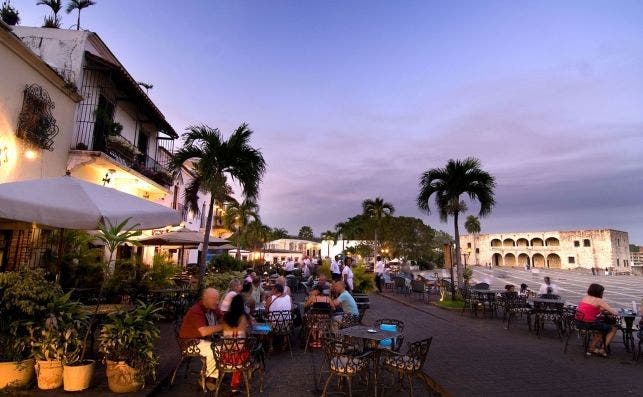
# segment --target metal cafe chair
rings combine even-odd
[[[326,396],[329,385],[333,377],[337,377],[341,380],[345,380],[347,384],[349,397],[352,397],[352,380],[354,376],[366,373],[368,377],[367,379],[370,380],[369,363],[370,361],[371,351],[360,355],[353,355],[353,345],[334,339],[323,338],[322,344],[329,368],[329,374],[323,389],[322,396]],[[367,390],[368,388],[368,380],[367,382]]]
[[[373,325],[375,329],[380,329],[382,325],[390,325],[394,326],[398,332],[403,332],[405,326],[404,322],[396,319],[384,318],[386,319],[379,319],[374,321]],[[395,351],[399,351],[403,344],[404,338],[404,334],[391,339],[393,339],[391,345],[391,350]]]
[[[271,333],[273,337],[277,336],[279,337],[283,337],[289,349],[292,360],[293,356],[291,342],[290,337],[294,330],[294,325],[292,311],[290,310],[284,310],[282,311],[272,311],[268,313],[268,322],[271,327],[272,331]]]
[[[592,321],[588,322],[584,321],[584,314],[576,311],[568,326],[568,332],[564,348],[564,353],[566,353],[571,335],[576,334],[580,338],[582,338],[583,346],[583,350],[587,358],[589,351],[589,346],[591,339],[594,335],[600,334],[603,338],[603,342],[605,342],[606,333],[599,330],[594,327]]]
[[[247,397],[250,397],[251,378],[256,370],[262,370],[262,365],[255,360],[254,350],[257,345],[257,340],[253,337],[247,338],[221,338],[212,344],[212,349],[219,373],[216,386],[215,397],[218,396],[225,373],[229,373],[233,374],[237,372],[241,373],[243,377]],[[261,383],[263,385],[263,373]]]
[[[427,381],[426,375],[423,371],[423,367],[425,363],[432,340],[432,337],[408,344],[407,354],[403,354],[388,350],[383,350],[382,368],[393,374],[394,381],[391,387],[395,385],[396,381],[399,387],[403,387],[404,378],[408,378],[409,389],[411,397],[414,395],[412,382],[414,377],[418,377],[426,383],[430,387]]]
[[[202,356],[198,344],[200,343],[200,339],[179,338],[180,321],[175,321],[174,326],[175,337],[180,350],[180,358],[172,374],[170,381],[170,388],[173,386],[176,374],[183,363],[187,364],[186,365],[184,378],[187,378],[191,361],[194,359],[200,360],[201,364],[201,368],[199,372],[199,383],[204,393],[207,392],[205,385],[206,373],[206,358]]]

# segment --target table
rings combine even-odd
[[[506,290],[477,289],[470,290],[475,294],[475,298],[477,302],[483,305],[483,315],[487,305],[489,308],[490,316],[493,317],[495,316],[497,307],[496,300],[497,295],[501,293],[506,292]],[[477,317],[477,310],[475,313]],[[474,305],[474,311],[476,308]]]
[[[375,332],[368,332],[369,329],[375,329],[374,327],[361,325],[351,327],[342,329],[337,332],[340,335],[362,339],[362,341],[375,341],[373,351],[373,360],[375,364],[375,368],[373,372],[374,378],[374,396],[378,396],[377,387],[378,383],[379,362],[381,351],[379,347],[379,342],[386,339],[396,338],[403,335],[403,333],[398,331],[383,331],[377,328]]]
[[[635,348],[633,333],[633,325],[637,314],[631,310],[621,308],[618,312],[618,316],[620,317],[621,321],[617,321],[618,327],[622,333],[623,342],[628,353]],[[623,327],[623,322],[625,323],[625,327]]]
[[[561,299],[534,298],[530,300],[533,305],[534,324],[536,329],[536,335],[540,337],[541,332],[544,328],[544,321],[547,320],[554,322],[556,324],[559,337],[562,341],[564,309],[565,302]]]

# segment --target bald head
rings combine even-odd
[[[203,291],[202,296],[202,304],[207,308],[213,310],[218,308],[220,294],[217,289],[212,288],[208,288]]]

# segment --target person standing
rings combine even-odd
[[[551,278],[549,276],[545,276],[544,278],[544,282],[541,286],[539,290],[539,295],[558,295],[559,293],[558,288],[556,285],[551,282]]]
[[[342,278],[344,282],[349,293],[353,293],[353,276],[352,265],[353,259],[350,257],[346,257],[345,260],[345,265],[342,271]]]
[[[377,256],[375,266],[374,264],[375,282],[379,293],[382,293],[382,288],[381,284],[385,266],[381,256]]]
[[[334,282],[342,279],[340,270],[339,263],[337,260],[337,257],[334,257],[330,265],[331,278]]]
[[[243,287],[242,281],[238,279],[231,280],[229,285],[229,289],[220,305],[220,309],[223,313],[229,310],[230,303],[234,296],[235,296],[241,292]]]

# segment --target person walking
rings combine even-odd
[[[337,257],[334,257],[330,265],[331,278],[334,282],[335,281],[341,280],[342,276],[341,275],[339,264]]]
[[[382,294],[382,288],[381,284],[385,266],[381,256],[378,255],[376,258],[376,262],[374,266],[375,280],[376,286],[380,294],[381,292]]]

